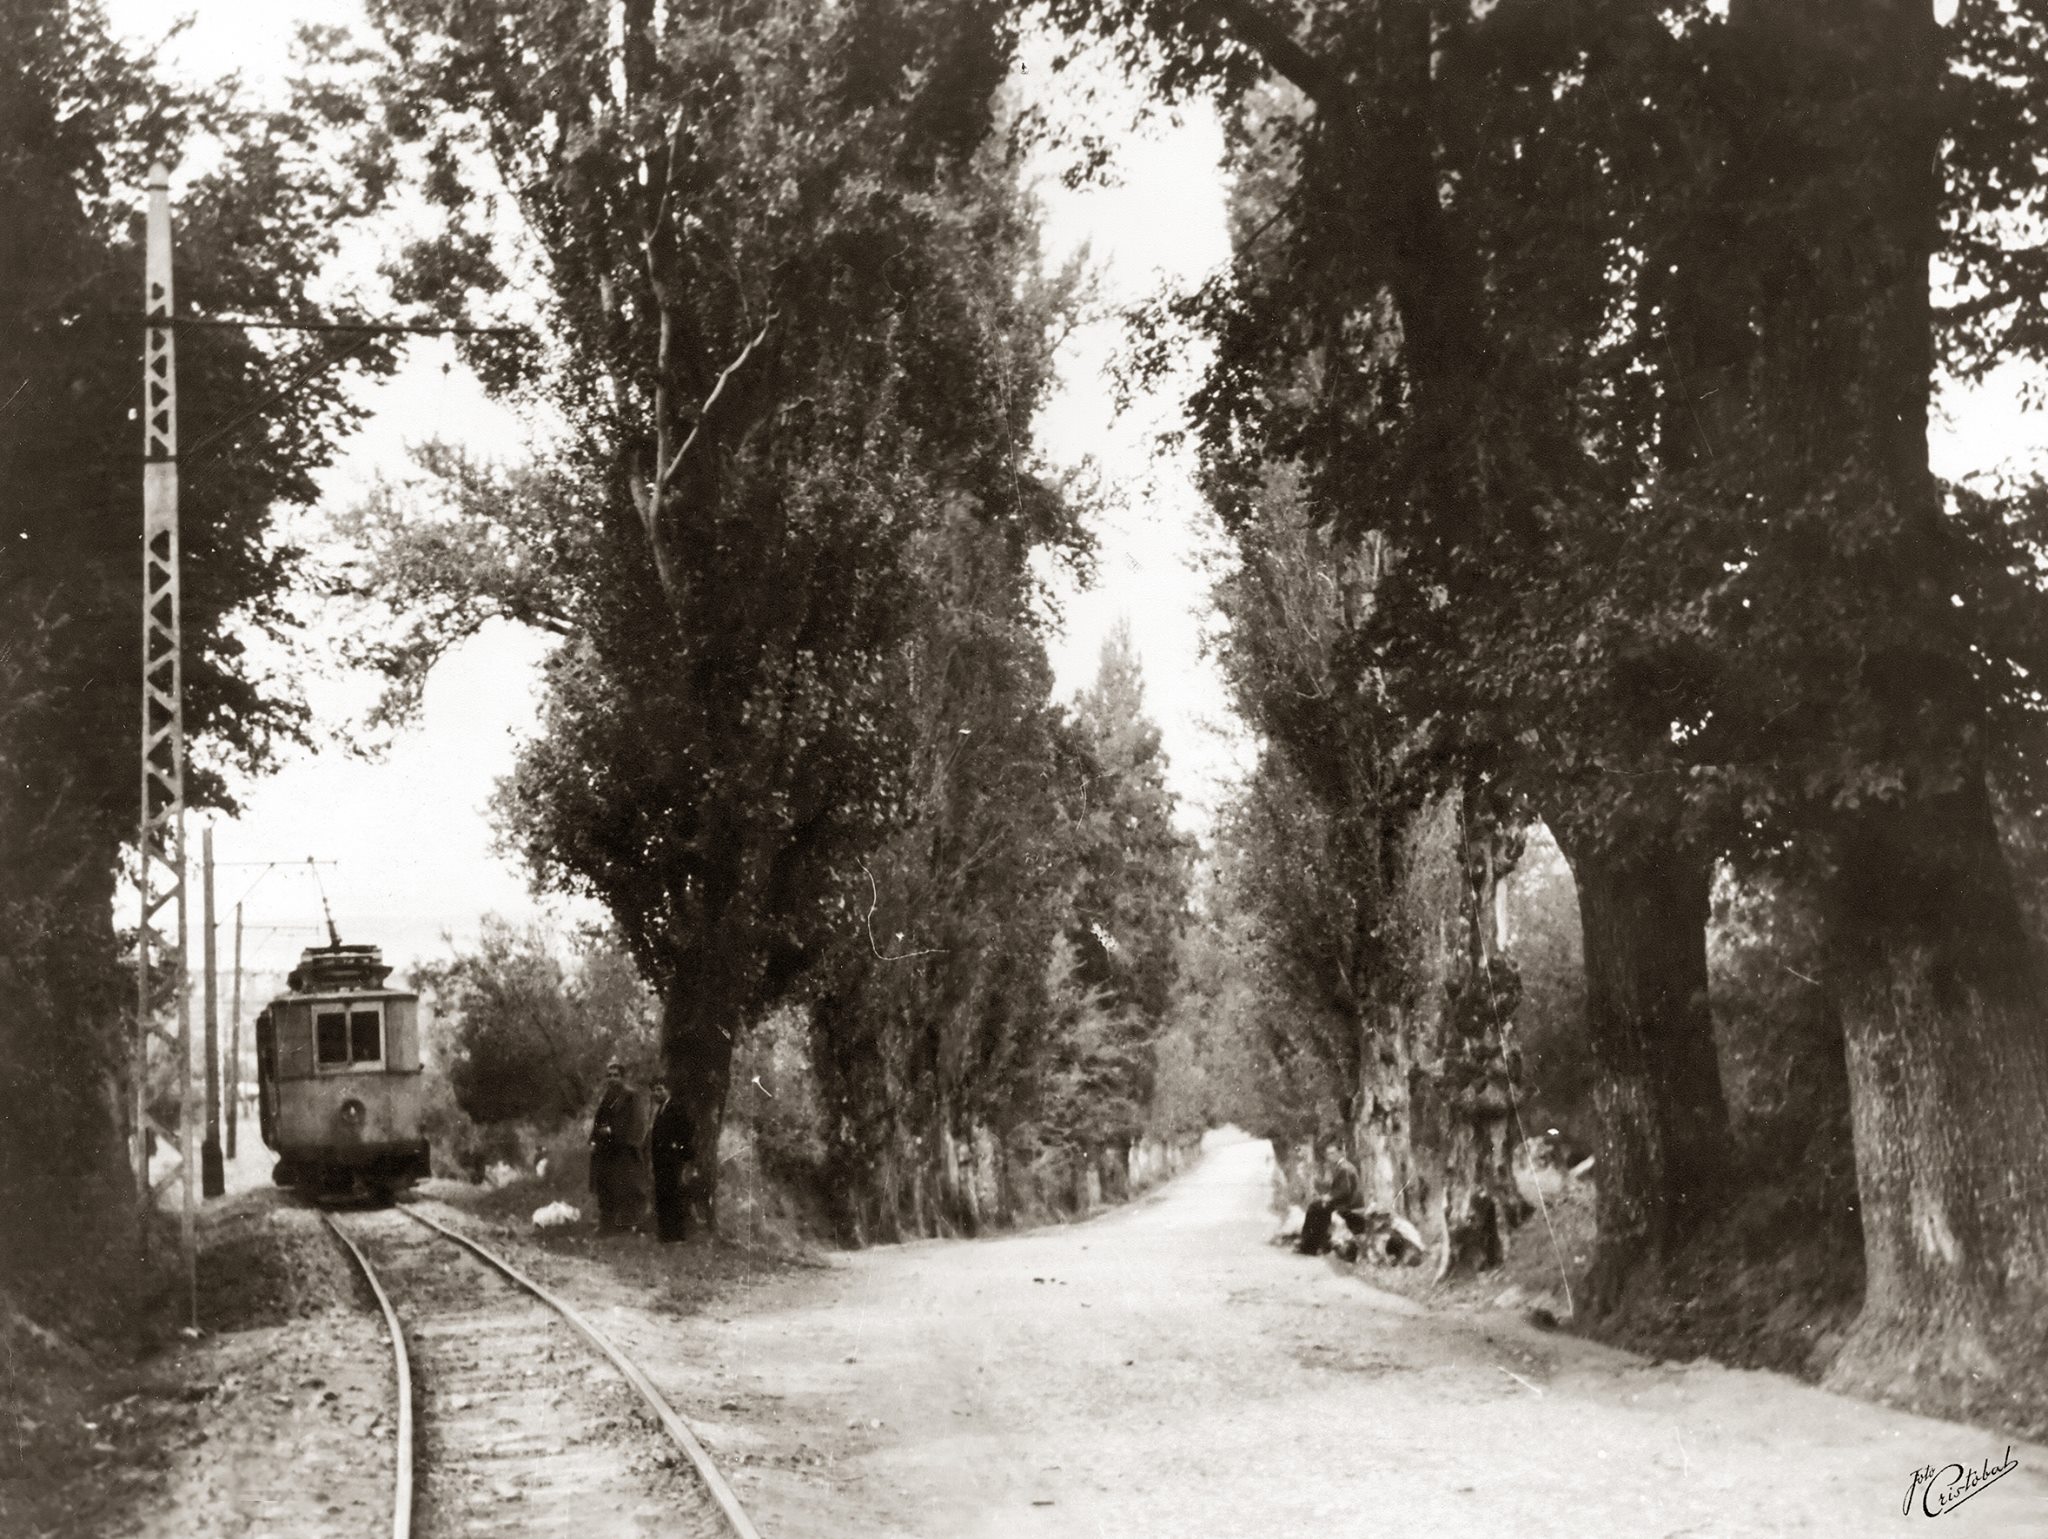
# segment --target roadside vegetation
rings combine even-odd
[[[910,823],[871,860],[873,910],[847,929],[820,978],[749,1023],[733,1049],[731,1096],[718,1137],[720,1231],[741,1239],[869,1241],[979,1230],[1085,1212],[1163,1175],[1210,1123],[1209,1066],[1194,1061],[1175,994],[1192,845],[1172,827],[1155,729],[1143,714],[1138,670],[1121,633],[1105,646],[1098,681],[1068,710],[1045,704],[1027,744],[1064,750],[1006,771],[1017,800],[988,808],[1004,835],[981,834],[974,856],[999,882],[954,865],[935,873],[916,862],[940,831]],[[663,1008],[614,934],[591,931],[568,940],[487,921],[478,945],[414,973],[434,1011],[434,1149],[447,1174],[501,1180],[528,1212],[553,1197],[586,1203],[588,1116],[607,1061],[618,1060],[641,1086],[660,1078]],[[881,876],[953,890],[916,908],[879,904]],[[1004,936],[1003,953],[986,955],[987,935]],[[1034,834],[1019,832],[1025,813],[1040,821]],[[991,739],[1003,725],[980,718]]]

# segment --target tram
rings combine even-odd
[[[383,1201],[429,1173],[429,1149],[423,1130],[424,1100],[418,1029],[418,994],[385,986],[390,973],[377,946],[342,944],[330,928],[331,945],[305,949],[287,980],[287,992],[272,1000],[256,1021],[260,1129],[265,1145],[277,1153],[273,1182],[323,1196],[366,1195]]]

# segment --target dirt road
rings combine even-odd
[[[585,1272],[609,1318],[712,1442],[767,1535],[812,1536],[1227,1536],[1484,1532],[1506,1536],[1658,1536],[2048,1534],[2048,1448],[2014,1445],[2018,1468],[1937,1519],[1902,1511],[1916,1468],[2004,1462],[2004,1438],[1826,1395],[1781,1378],[1704,1366],[1665,1367],[1500,1317],[1434,1317],[1316,1262],[1267,1246],[1270,1156],[1264,1144],[1215,1141],[1196,1168],[1147,1200],[1089,1223],[986,1241],[880,1248],[757,1290],[723,1319],[651,1315]]]

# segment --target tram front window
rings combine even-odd
[[[364,1009],[319,1011],[315,1015],[317,1064],[323,1068],[346,1068],[352,1065],[377,1064],[382,1062],[382,1017],[380,1009]]]
[[[357,1010],[349,1013],[350,1058],[358,1063],[382,1061],[380,1014],[374,1010]]]
[[[318,1063],[323,1066],[345,1065],[350,1061],[349,1040],[347,1017],[344,1012],[318,1012],[315,1017],[317,1057]]]

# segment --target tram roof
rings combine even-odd
[[[298,966],[289,973],[286,980],[288,990],[293,994],[312,995],[328,993],[403,993],[407,991],[386,989],[386,981],[393,969],[381,961],[381,949],[374,945],[349,945],[337,942],[331,945],[303,949]]]

